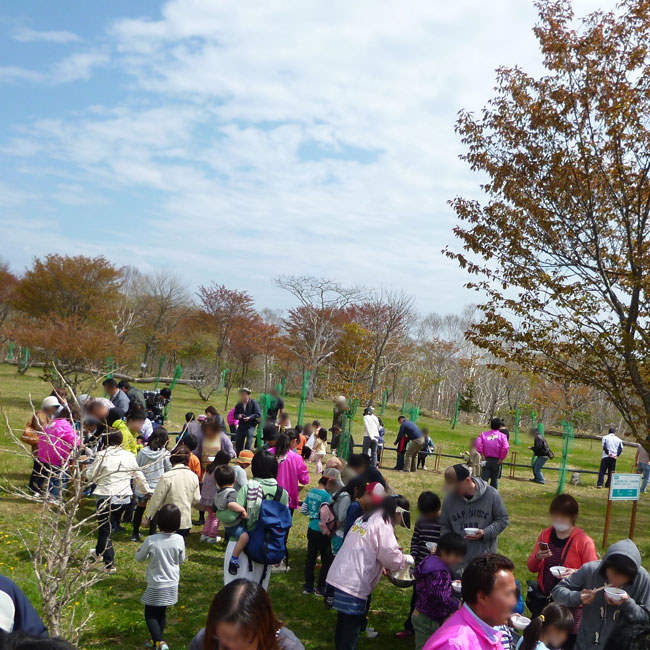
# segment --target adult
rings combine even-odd
[[[138,409],[146,414],[147,409],[146,402],[143,392],[132,386],[129,381],[122,379],[118,384],[118,388],[127,396],[130,405],[128,411],[134,408]]]
[[[199,631],[190,644],[189,650],[227,650],[231,649],[244,650],[304,650],[304,646],[293,633],[280,622],[275,615],[270,598],[264,589],[257,583],[242,579],[237,579],[224,586],[214,597],[209,610],[205,627]]]
[[[642,474],[643,477],[641,489],[642,493],[646,493],[648,484],[650,477],[650,456],[647,449],[640,444],[638,444],[635,461],[637,472]]]
[[[484,463],[481,478],[485,481],[489,481],[492,487],[498,488],[498,482],[501,466],[508,454],[509,448],[508,437],[499,430],[501,426],[501,420],[498,418],[492,418],[490,426],[490,430],[482,432],[476,441],[476,449],[479,452]]]
[[[285,403],[278,390],[273,388],[270,393],[271,397],[271,403],[267,411],[267,420],[273,424],[275,424],[278,416],[284,413]]]
[[[641,565],[641,556],[637,547],[631,540],[627,539],[616,543],[608,548],[602,560],[589,562],[560,582],[552,591],[553,600],[574,609],[582,606],[582,620],[577,634],[575,650],[597,650],[606,644],[619,628],[628,624],[648,621],[650,617],[650,578],[647,571]],[[624,590],[620,600],[614,600],[601,588],[606,585]]]
[[[58,408],[51,420],[43,429],[43,433],[39,435],[37,454],[42,470],[42,476],[43,480],[41,484],[43,490],[56,499],[67,483],[69,461],[74,449],[80,444],[80,439],[73,425],[67,416],[67,408]]]
[[[462,578],[462,592],[463,606],[446,620],[425,645],[423,650],[502,650],[501,641],[502,633],[494,628],[507,624],[517,603],[517,587],[513,573],[514,565],[511,560],[501,555],[493,554],[486,554],[474,558],[464,571]]]
[[[364,411],[363,419],[364,427],[363,449],[362,453],[369,456],[371,466],[376,468],[378,463],[378,446],[380,434],[380,425],[378,417],[374,413],[372,407],[367,407]]]
[[[223,450],[227,452],[231,458],[235,458],[236,454],[230,438],[225,431],[224,425],[218,420],[206,419],[202,424],[197,446],[193,453],[200,459],[203,470],[212,460],[219,451]]]
[[[234,417],[238,424],[236,438],[236,447],[237,455],[243,448],[251,449],[256,429],[261,417],[261,411],[257,402],[250,397],[251,393],[250,389],[244,387],[239,390],[240,401],[236,404]]]
[[[261,503],[266,499],[273,499],[277,493],[278,487],[277,477],[278,473],[278,461],[275,455],[265,450],[261,450],[254,454],[251,465],[252,479],[237,493],[237,502],[245,508],[247,512],[246,524],[249,532],[254,529],[259,518]],[[244,578],[261,583],[264,588],[268,588],[271,572],[265,569],[264,564],[249,561],[244,550],[240,556],[238,573],[233,576],[228,570],[229,563],[235,546],[235,540],[230,540],[226,548],[224,560],[224,584],[227,584],[238,578]],[[288,506],[289,500],[288,493],[283,488],[280,502]]]
[[[38,637],[48,637],[48,631],[28,598],[16,583],[4,575],[0,575],[0,630],[9,633],[23,633]]]
[[[498,491],[479,478],[470,476],[468,468],[462,464],[457,464],[446,469],[444,473],[445,490],[447,494],[443,502],[440,524],[440,536],[453,532],[465,538],[467,543],[466,564],[479,554],[494,553],[497,547],[498,535],[504,531],[509,522],[509,517],[502,499]],[[478,532],[471,534],[465,534],[465,528],[476,528]]]
[[[344,417],[347,410],[347,401],[346,397],[341,395],[337,397],[334,403],[333,410],[332,427],[338,427],[341,432],[344,428]]]
[[[289,499],[288,505],[293,514],[300,506],[299,499],[299,492],[300,486],[304,486],[309,484],[310,480],[309,472],[303,458],[294,450],[297,443],[296,438],[291,439],[287,433],[279,433],[273,445],[268,451],[276,456],[278,463],[277,483],[287,491]]]
[[[623,445],[622,441],[617,434],[618,428],[611,426],[607,435],[602,438],[602,450],[601,462],[597,482],[597,488],[602,488],[605,475],[607,473],[607,480],[605,484],[606,489],[610,487],[612,473],[615,473],[617,460],[623,450]]]
[[[370,465],[370,459],[367,455],[361,454],[354,454],[350,456],[348,463],[348,468],[355,473],[356,476],[360,476],[368,483],[372,483],[376,482],[381,484],[386,489],[388,486],[386,480],[378,469]]]
[[[128,412],[130,405],[130,401],[126,393],[119,388],[118,383],[114,378],[107,378],[101,383],[113,406],[121,410],[124,415]]]
[[[214,406],[210,405],[205,409],[205,419],[209,421],[214,421],[220,424],[223,430],[226,431],[226,423],[223,417],[217,410]]]
[[[531,465],[533,473],[533,477],[530,481],[541,484],[545,484],[545,480],[542,469],[546,462],[554,456],[548,444],[546,437],[541,434],[538,428],[531,428],[530,433],[534,440],[533,445],[529,447],[533,453],[533,457],[531,461]]]
[[[151,489],[133,454],[122,448],[122,432],[115,430],[104,436],[105,448],[98,452],[93,462],[86,470],[86,478],[95,486],[93,493],[96,502],[97,530],[97,545],[90,555],[94,561],[103,558],[105,569],[108,573],[115,573],[114,554],[111,534],[113,530],[118,528],[120,519],[123,513],[130,505],[133,493],[131,485],[133,480],[139,493],[147,496],[151,494]]]
[[[421,431],[414,422],[410,421],[404,415],[399,415],[398,420],[400,427],[395,444],[398,448],[403,439],[408,439],[408,446],[406,449],[404,457],[404,468],[399,471],[408,472],[416,472],[418,455],[424,445],[424,437]]]
[[[347,464],[344,460],[337,457],[332,457],[326,461],[325,469],[332,468],[337,469],[340,473],[341,480],[344,485],[347,485],[352,479],[357,477],[358,473]]]
[[[146,526],[163,505],[170,503],[175,505],[181,510],[181,527],[177,532],[185,537],[189,534],[192,525],[191,516],[192,507],[198,505],[200,501],[199,481],[197,475],[189,468],[190,452],[181,447],[170,456],[171,469],[160,477],[157,485],[147,505],[143,521]]]
[[[396,538],[394,528],[398,526],[410,527],[409,501],[403,496],[396,495],[385,498],[379,510],[371,515],[367,515],[358,520],[346,536],[342,546],[335,558],[328,573],[327,582],[334,590],[333,599],[333,608],[338,612],[335,636],[335,650],[356,650],[359,636],[365,624],[370,597],[384,570],[391,571],[403,570],[405,566],[414,564],[412,556],[403,554]]]
[[[41,492],[44,477],[43,467],[38,458],[38,446],[40,435],[44,432],[44,428],[51,423],[52,419],[55,415],[62,408],[58,399],[51,395],[44,398],[41,404],[40,410],[35,411],[30,421],[27,425],[21,437],[21,441],[31,446],[33,461],[33,466],[28,485],[29,489],[36,494]]]
[[[594,542],[582,529],[576,526],[579,510],[579,505],[575,498],[567,494],[559,494],[553,500],[549,507],[551,526],[541,532],[527,563],[529,571],[538,574],[536,587],[529,586],[527,604],[534,616],[538,616],[550,599],[553,588],[559,583],[560,579],[554,576],[551,569],[557,566],[566,567],[566,577],[587,563],[598,560]],[[573,635],[568,644],[564,646],[567,650],[573,647],[583,612],[580,607],[573,609],[574,623]]]

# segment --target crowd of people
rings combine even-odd
[[[412,590],[403,628],[395,638],[410,639],[416,650],[578,649],[612,648],[619,638],[641,639],[637,648],[649,648],[650,581],[635,543],[627,539],[612,545],[599,560],[592,538],[576,525],[580,507],[571,495],[558,495],[549,506],[550,526],[541,531],[526,566],[536,576],[524,592],[514,576],[514,562],[498,553],[498,539],[509,526],[509,515],[497,485],[509,448],[508,433],[501,420],[493,420],[489,429],[474,440],[463,460],[444,470],[444,499],[427,489],[417,498],[417,517],[412,518],[410,500],[394,491],[380,470],[385,426],[370,406],[363,413],[364,436],[360,453],[327,458],[328,442],[335,453],[345,428],[345,397],[336,399],[330,431],[317,421],[293,428],[281,397],[276,393],[261,428],[262,445],[253,450],[262,414],[249,389],[242,388],[239,402],[224,417],[211,405],[201,414],[187,413],[182,431],[171,435],[142,393],[127,383],[105,380],[106,397],[81,396],[72,403],[63,390],[46,397],[25,431],[24,441],[33,446],[34,458],[29,488],[48,500],[64,500],[73,457],[81,464],[96,511],[97,539],[87,563],[110,574],[118,570],[111,536],[131,524],[136,560],[147,564],[141,604],[152,648],[169,650],[165,638],[167,609],[177,603],[186,539],[191,532],[193,510],[199,511],[200,542],[214,545],[224,537],[223,586],[210,605],[205,626],[192,641],[189,650],[297,650],[305,646],[277,619],[267,592],[272,574],[290,568],[291,530],[296,511],[307,518],[307,550],[302,583],[303,595],[321,597],[324,607],[337,612],[331,640],[336,650],[356,650],[360,636],[377,637],[369,615],[373,592],[382,575]],[[0,628],[7,638],[46,637],[47,630],[17,585],[0,576]],[[397,439],[397,471],[416,472],[434,448],[427,431],[400,415]],[[532,448],[535,459],[547,459],[552,453],[545,439],[536,432]],[[397,543],[396,527],[414,530],[408,554]],[[611,431],[603,440],[603,452],[608,459],[621,454]],[[543,483],[542,462],[533,460],[534,481]],[[318,482],[310,488],[309,463],[315,468]],[[533,619],[523,618],[524,599]],[[614,464],[603,462],[603,476]]]

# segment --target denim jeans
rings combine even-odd
[[[64,468],[44,463],[42,463],[42,472],[43,478],[41,482],[41,485],[45,492],[55,498],[59,497],[62,490],[66,488],[69,476]]]
[[[256,428],[254,427],[245,428],[241,425],[237,428],[236,441],[236,448],[237,456],[244,448],[251,451],[254,436],[256,432]]]
[[[650,464],[641,462],[638,462],[638,470],[643,476],[641,490],[644,494],[646,492],[648,484],[650,477]]]
[[[363,446],[362,451],[363,455],[370,455],[370,463],[372,467],[377,467],[377,448],[378,442],[366,436],[363,439]]]
[[[534,479],[543,485],[545,483],[545,479],[543,474],[541,470],[549,458],[546,456],[537,456],[532,463],[532,470],[534,475]]]

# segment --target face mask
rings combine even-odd
[[[571,526],[572,525],[564,522],[557,521],[553,521],[552,524],[556,531],[560,533],[570,530]]]

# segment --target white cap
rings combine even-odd
[[[43,399],[41,406],[41,409],[56,407],[58,408],[60,405],[59,400],[54,396],[48,396]]]

